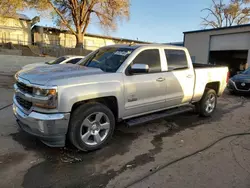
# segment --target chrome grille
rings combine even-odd
[[[23,92],[25,93],[32,94],[33,92],[33,88],[29,86],[28,86],[25,84],[17,81],[16,84],[18,88],[19,89]]]
[[[31,110],[30,109],[32,106],[32,102],[30,102],[26,100],[21,98],[22,97],[16,96],[16,100],[20,106],[21,106],[25,109],[27,110]]]

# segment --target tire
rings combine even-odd
[[[215,91],[216,90],[210,89],[206,89],[204,94],[203,95],[203,96],[199,103],[197,103],[195,107],[196,107],[196,111],[201,115],[199,116],[206,117],[210,117],[214,112],[216,108],[217,104],[217,95]],[[207,106],[210,105],[210,107]],[[212,97],[214,98],[211,98]]]
[[[72,112],[69,128],[69,132],[68,133],[70,142],[78,149],[84,151],[91,151],[99,149],[104,147],[110,140],[112,138],[115,126],[115,118],[111,110],[106,106],[100,103],[93,102],[87,103],[80,106]]]

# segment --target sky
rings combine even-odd
[[[131,0],[130,15],[129,21],[124,21],[118,25],[118,29],[114,32],[107,32],[100,28],[96,22],[91,23],[88,28],[86,32],[93,34],[108,35],[110,36],[137,40],[160,43],[177,42],[183,41],[183,32],[202,29],[201,22],[201,16],[205,16],[205,13],[200,11],[204,8],[211,6],[211,0],[167,0]],[[47,17],[41,17],[41,21],[37,25],[49,26],[53,26],[53,22]],[[22,12],[31,18],[39,14],[34,10],[27,10]]]

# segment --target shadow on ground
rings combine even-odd
[[[192,129],[197,126],[219,121],[224,115],[244,105],[244,102],[232,106],[231,108],[226,108],[227,104],[218,104],[218,109],[212,118],[202,118],[192,113],[187,113],[180,115],[176,118],[175,116],[162,120],[158,120],[154,123],[150,123],[146,125],[142,125],[130,128],[126,128],[124,124],[120,125],[115,132],[114,137],[110,144],[103,149],[93,152],[88,153],[79,151],[70,146],[63,148],[48,148],[35,138],[22,132],[10,135],[14,138],[13,139],[22,144],[26,150],[31,150],[36,152],[40,156],[46,160],[38,164],[29,169],[24,178],[23,185],[26,188],[39,186],[42,187],[82,187],[86,188],[105,187],[111,179],[120,174],[129,168],[132,169],[155,160],[155,155],[162,151],[163,142],[163,138],[171,136],[181,131],[188,129]],[[108,159],[116,155],[123,155],[128,152],[133,141],[140,139],[143,134],[153,134],[151,144],[155,147],[142,155],[134,156],[134,160],[128,161],[123,161],[127,164],[118,167],[119,170],[110,170],[104,174],[102,169],[99,169],[99,164]],[[106,167],[110,169],[117,169],[117,166],[111,168],[108,166]],[[160,124],[156,127],[153,127],[153,124]],[[165,131],[160,132],[161,129]]]

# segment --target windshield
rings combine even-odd
[[[241,73],[243,74],[250,74],[250,68],[246,69],[246,70]]]
[[[51,62],[47,62],[47,64],[52,65],[59,64],[69,58],[65,57],[64,55],[63,57],[59,57],[58,59],[50,61]]]
[[[84,66],[88,67],[99,68],[103,71],[106,72],[116,72],[118,69],[131,53],[132,53],[133,49],[127,48],[107,47],[109,48],[102,48],[98,50],[92,54],[88,57],[86,57],[82,63],[79,64]]]

